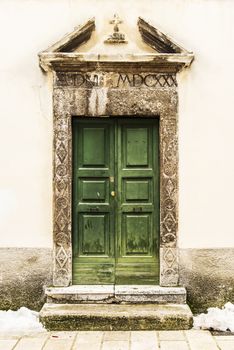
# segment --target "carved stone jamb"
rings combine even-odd
[[[53,195],[54,199],[53,222],[53,242],[54,246],[53,253],[53,258],[54,262],[53,267],[53,282],[54,286],[66,286],[70,285],[72,278],[72,252],[71,229],[71,176],[72,169],[71,158],[71,120],[70,115],[66,109],[67,105],[64,102],[63,91],[59,91],[59,94],[54,94],[53,99],[54,117],[53,124],[54,122],[53,157],[53,170],[54,174],[53,179]]]
[[[160,130],[161,150],[161,166],[160,207],[160,286],[170,286],[177,285],[179,274],[179,266],[177,246],[178,226],[178,136],[177,121],[178,123],[177,106],[177,101],[175,101],[175,105],[172,104],[170,110],[167,111],[161,120],[162,130]]]
[[[54,259],[53,266],[54,276],[53,280],[54,286],[67,286],[72,284],[72,249],[71,228],[72,220],[71,216],[72,200],[71,188],[72,180],[72,135],[71,124],[73,116],[90,117],[116,116],[134,118],[139,116],[144,117],[160,118],[160,281],[160,286],[174,286],[178,284],[179,271],[177,247],[178,221],[178,160],[177,109],[178,101],[176,75],[178,71],[192,62],[193,55],[172,42],[162,33],[139,18],[139,29],[145,41],[151,40],[150,45],[155,45],[157,49],[161,49],[161,53],[121,57],[106,58],[101,56],[93,56],[76,53],[64,52],[64,47],[68,47],[78,40],[82,41],[84,32],[89,36],[94,27],[94,22],[88,22],[87,26],[80,27],[79,37],[71,35],[71,44],[68,38],[55,45],[57,49],[51,52],[49,49],[40,55],[41,66],[45,69],[52,69],[54,76],[53,96],[54,110],[54,175],[53,179],[54,197],[54,231]],[[136,76],[138,80],[133,83]],[[60,44],[63,49],[58,49]]]

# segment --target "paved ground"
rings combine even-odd
[[[199,331],[192,330],[188,331],[143,331],[121,332],[56,332],[32,334],[25,336],[2,334],[0,332],[0,350],[158,350],[228,350],[234,350],[234,336],[213,336],[207,331]]]

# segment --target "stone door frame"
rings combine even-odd
[[[111,62],[100,65],[100,61],[92,64],[81,64],[71,72],[57,67],[53,72],[54,77],[53,96],[54,125],[53,130],[54,141],[53,146],[53,200],[54,204],[53,221],[53,286],[67,287],[72,284],[72,118],[76,116],[87,118],[92,117],[103,118],[108,116],[113,117],[151,117],[160,119],[160,286],[177,286],[179,277],[178,266],[177,238],[178,230],[178,162],[177,109],[178,103],[176,70],[160,69],[154,65],[138,63],[136,64]]]

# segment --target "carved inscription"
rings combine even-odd
[[[102,81],[102,77],[100,75],[87,73],[88,74],[80,73],[57,73],[55,84],[58,86],[68,86],[81,87],[88,88],[97,87],[101,86]]]
[[[144,86],[150,88],[161,86],[162,87],[166,86],[169,87],[176,86],[176,80],[174,76],[170,74],[148,74],[144,75],[140,74],[119,74],[117,83],[116,87],[118,88],[126,84],[131,87],[139,87]]]
[[[105,87],[114,88],[120,88],[124,87],[137,88],[143,87],[148,88],[169,87],[176,87],[177,85],[175,74],[169,74],[139,73],[131,74],[119,73],[111,74],[111,76],[107,73],[98,73],[94,74],[88,73],[57,73],[55,83],[58,86],[69,86],[81,88]]]

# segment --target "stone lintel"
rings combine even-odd
[[[194,58],[193,53],[166,53],[136,54],[116,55],[110,54],[110,55],[87,53],[80,53],[74,52],[70,53],[58,52],[43,52],[39,54],[39,60],[41,68],[45,71],[52,69],[58,71],[79,70],[83,64],[94,65],[94,69],[98,67],[101,69],[120,68],[125,65],[130,65],[134,68],[138,66],[143,67],[157,68],[161,67],[165,71],[170,71],[177,72],[183,68],[189,66],[192,62]]]

